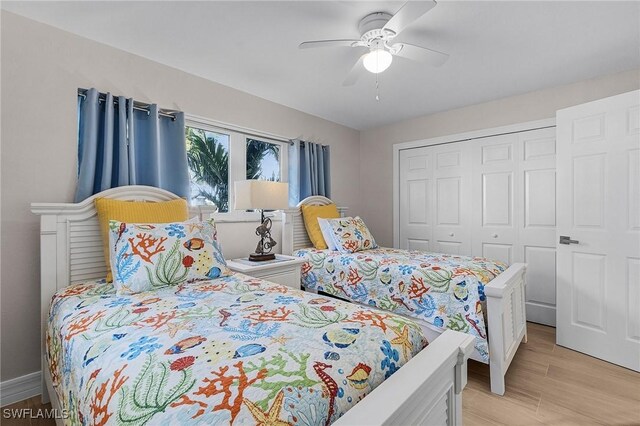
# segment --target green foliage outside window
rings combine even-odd
[[[220,212],[229,212],[229,136],[197,128],[187,127],[186,132],[187,156],[191,179],[191,196],[192,200],[202,199],[206,202],[214,203]],[[275,144],[247,138],[246,151],[246,179],[280,180],[279,160],[280,156],[280,147]]]
[[[188,165],[192,175],[192,199],[201,197],[215,204],[220,212],[228,212],[229,172],[229,154],[228,147],[218,141],[214,133],[200,129],[187,127],[186,132]]]

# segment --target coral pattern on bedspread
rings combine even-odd
[[[122,296],[116,295],[113,285],[103,281],[69,286],[59,291],[52,300],[47,333],[47,356],[53,384],[63,408],[69,410],[68,424],[123,425],[166,424],[216,424],[327,425],[338,418],[426,346],[426,340],[416,323],[398,316],[374,312],[360,306],[334,300],[238,274],[207,281],[185,283],[151,292]]]
[[[352,254],[346,254],[328,250],[302,249],[295,252],[295,256],[307,258],[307,262],[302,266],[302,283],[305,288],[321,291],[346,299],[419,319],[440,329],[450,329],[470,334],[476,337],[476,348],[484,360],[488,360],[488,342],[483,312],[484,286],[508,267],[503,263],[480,258],[386,248],[379,248]]]

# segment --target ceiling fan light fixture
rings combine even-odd
[[[363,62],[364,67],[370,72],[375,74],[380,73],[384,71],[391,65],[393,57],[390,52],[382,48],[377,49],[373,49],[364,57]]]

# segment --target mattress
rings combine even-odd
[[[418,325],[402,317],[368,310],[357,305],[334,300],[238,274],[129,296],[116,296],[113,286],[102,281],[69,286],[57,292],[52,301],[46,338],[48,362],[53,384],[62,407],[70,412],[69,424],[246,424],[287,422],[293,424],[328,424],[338,418],[426,346],[427,342]]]
[[[485,309],[484,285],[508,268],[504,263],[480,258],[387,248],[379,248],[348,254],[327,250],[310,249],[297,250],[293,255],[307,259],[302,268],[302,285],[306,288],[322,292],[351,301],[372,306],[420,320],[439,330],[451,329],[473,335],[476,339],[475,347],[482,358],[488,362],[489,355],[484,313]]]

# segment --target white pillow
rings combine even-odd
[[[338,249],[335,243],[334,237],[334,233],[327,219],[323,218],[317,218],[324,239],[327,245],[328,249],[334,251],[338,250]]]

